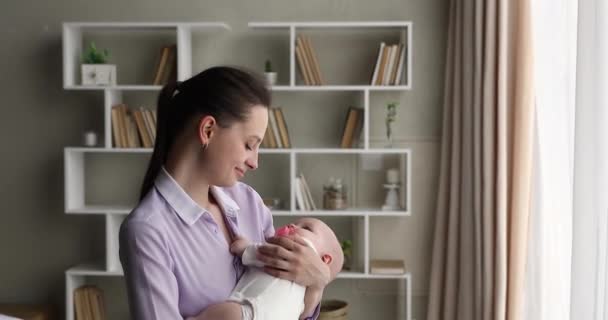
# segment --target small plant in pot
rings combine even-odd
[[[343,240],[342,242],[341,240],[341,245],[344,257],[343,269],[346,270],[351,270],[352,258],[352,241],[350,240]]]
[[[265,65],[265,75],[267,83],[272,86],[276,84],[277,76],[277,72],[275,72],[273,68],[270,60],[266,60]]]
[[[81,68],[82,84],[85,85],[116,85],[116,66],[112,64],[107,63],[109,55],[108,49],[100,50],[96,47],[95,42],[91,42],[83,55]]]

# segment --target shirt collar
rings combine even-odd
[[[157,189],[169,204],[176,212],[179,217],[189,226],[195,223],[207,210],[199,206],[170,175],[163,166],[155,180],[155,185]],[[240,210],[239,206],[220,188],[215,186],[210,186],[210,190],[224,213],[228,217],[235,219],[238,211]]]

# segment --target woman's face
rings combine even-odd
[[[265,133],[268,122],[268,109],[263,106],[254,106],[250,108],[250,113],[248,119],[244,122],[236,122],[228,128],[223,128],[216,126],[215,134],[209,141],[208,149],[204,153],[204,161],[208,163],[210,184],[218,186],[231,186],[244,177],[249,170],[255,170],[258,166],[258,153],[260,145]]]

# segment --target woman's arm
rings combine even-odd
[[[178,288],[177,281],[170,268],[171,262],[168,248],[160,230],[142,221],[129,221],[121,226],[119,238],[120,242],[120,259],[123,267],[127,288],[131,318],[135,320],[152,320],[183,319],[178,308]]]
[[[323,291],[320,291],[309,288],[307,288],[304,299],[305,308],[299,318],[299,319],[303,320],[311,317],[315,318],[316,310],[321,300]]]

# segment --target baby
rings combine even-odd
[[[195,320],[210,320],[214,319],[237,320],[291,320],[302,319],[313,313],[316,306],[316,302],[313,296],[302,286],[290,281],[274,277],[257,268],[265,266],[256,257],[256,249],[262,244],[252,244],[244,238],[237,238],[231,245],[230,250],[233,254],[241,256],[244,265],[251,266],[240,279],[227,302],[216,304],[209,307]],[[297,234],[316,252],[321,260],[330,267],[330,280],[334,279],[342,267],[344,258],[340,244],[333,231],[323,221],[312,218],[300,218],[293,223],[276,230],[275,236],[289,236]]]

